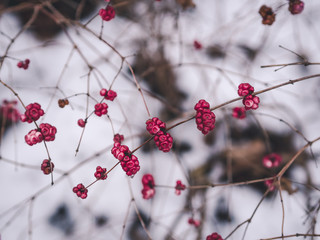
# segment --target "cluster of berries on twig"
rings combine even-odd
[[[106,8],[103,8],[99,10],[99,14],[102,19],[102,20],[107,21],[108,21],[112,20],[115,16],[115,11],[113,7],[109,5],[108,4]]]
[[[104,103],[98,103],[95,105],[95,109],[94,113],[98,116],[101,117],[103,115],[107,114],[108,110],[106,109],[108,109],[108,105],[107,104],[103,102]]]
[[[22,122],[26,122],[30,123],[34,121],[37,121],[40,117],[44,115],[44,111],[41,109],[41,105],[37,103],[32,103],[26,106],[26,110],[24,114],[21,114],[20,118]]]
[[[166,131],[166,124],[160,120],[156,117],[149,119],[146,122],[146,128],[148,132],[152,135],[154,135],[154,141],[156,144],[159,150],[163,151],[164,152],[169,152],[171,149],[173,145],[173,140],[172,136],[168,133]]]
[[[17,67],[20,68],[22,68],[26,70],[27,69],[28,69],[30,61],[29,59],[25,59],[24,61],[20,61],[17,63]]]
[[[155,194],[155,184],[153,176],[150,174],[144,174],[142,178],[142,182],[143,188],[141,192],[142,192],[143,199],[151,199]]]
[[[261,7],[259,11],[260,16],[261,14],[262,20],[262,24],[267,25],[272,25],[275,20],[276,15],[273,11],[272,8],[268,7],[265,5],[261,6]]]
[[[73,192],[76,193],[77,196],[83,199],[87,198],[88,189],[82,184],[78,184],[77,186],[73,188]]]
[[[206,239],[207,240],[223,240],[223,238],[217,233],[216,232],[212,233],[212,234],[207,236]]]
[[[186,189],[186,186],[179,180],[177,180],[175,188],[175,193],[176,195],[180,195],[182,193],[180,192]]]
[[[41,165],[41,169],[45,175],[46,175],[50,174],[53,170],[54,169],[54,165],[53,162],[52,162],[47,159],[43,160],[43,161]]]
[[[238,119],[242,119],[246,118],[246,111],[244,107],[236,107],[232,109],[234,110],[233,111],[232,115],[233,117]]]
[[[94,173],[94,177],[95,176],[97,180],[103,180],[107,179],[107,172],[106,168],[102,168],[101,166],[97,166],[96,168],[96,172]]]
[[[63,108],[67,105],[69,105],[69,100],[67,99],[59,99],[58,102],[59,107],[62,108]]]
[[[55,139],[55,135],[57,131],[56,127],[53,126],[47,123],[41,123],[38,129],[34,129],[30,131],[29,132],[26,136],[25,134],[25,140],[27,144],[31,146],[37,143],[39,143],[43,141],[54,141]]]
[[[122,168],[126,173],[128,176],[132,176],[136,174],[140,169],[140,167],[138,159],[135,155],[134,156],[126,145],[121,145],[121,143],[115,141],[114,146],[111,150],[111,152],[114,156],[116,158],[119,160]]]
[[[242,102],[244,105],[245,110],[250,110],[250,109],[254,110],[258,108],[259,106],[260,100],[258,96],[255,96],[251,94],[254,92],[254,88],[248,83],[241,83],[238,87],[238,95],[241,97],[243,97],[243,101]]]
[[[195,111],[196,109],[196,114],[195,118],[197,126],[198,129],[205,135],[207,134],[214,129],[215,125],[215,115],[210,109],[210,104],[206,101],[202,99],[194,106]]]

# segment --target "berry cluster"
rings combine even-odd
[[[67,105],[69,105],[69,100],[67,99],[59,99],[58,102],[59,107],[62,108],[63,108]]]
[[[107,100],[113,101],[117,96],[117,93],[115,91],[111,90],[107,90],[103,88],[103,89],[100,90],[100,95],[102,96]]]
[[[275,20],[275,18],[276,14],[273,12],[272,8],[268,7],[265,5],[261,6],[261,7],[259,11],[260,16],[261,14],[262,19],[262,23],[265,25],[272,25]]]
[[[143,199],[151,199],[155,194],[155,185],[153,176],[150,174],[145,174],[144,176],[143,174],[142,181],[143,188],[142,191]]]
[[[29,59],[25,59],[24,61],[19,61],[17,64],[18,68],[22,68],[26,70],[27,69],[28,69],[30,61]]]
[[[156,117],[149,119],[146,122],[146,128],[148,132],[152,135],[155,135],[154,140],[156,144],[159,149],[160,150],[164,152],[169,152],[171,149],[173,145],[173,139],[170,134],[166,132],[166,124],[160,120]]]
[[[203,46],[202,45],[201,43],[196,40],[195,40],[193,44],[195,49],[197,50],[201,50]]]
[[[190,225],[194,225],[195,227],[199,227],[200,225],[200,220],[196,220],[192,218],[190,218],[189,217],[188,222]]]
[[[272,154],[269,154],[263,157],[263,158],[262,162],[264,167],[268,168],[272,168],[277,167],[279,166],[282,160],[282,158],[279,154],[275,153],[270,153]]]
[[[121,145],[120,143],[116,142],[115,141],[114,146],[111,150],[111,152],[114,156],[116,158],[119,160],[123,170],[125,171],[128,176],[132,176],[136,174],[140,169],[140,167],[138,159],[135,155],[134,156],[126,145]]]
[[[235,118],[240,119],[244,119],[246,116],[246,111],[244,107],[236,107],[232,109],[234,110],[233,111],[232,116]]]
[[[20,118],[22,122],[26,122],[30,123],[34,121],[37,121],[40,117],[44,115],[44,111],[41,109],[41,105],[37,103],[32,103],[28,105],[27,104],[25,113],[20,116]]]
[[[303,11],[304,7],[304,2],[300,0],[290,0],[289,3],[289,10],[293,15],[295,14],[299,14]]]
[[[18,121],[20,117],[20,114],[16,107],[17,101],[10,101],[4,100],[2,105],[0,107],[0,115],[3,120],[4,118],[6,122],[9,123],[14,123]]]
[[[210,110],[210,104],[206,101],[202,99],[195,105],[194,109],[196,110],[196,114],[195,118],[197,126],[198,129],[205,135],[207,134],[214,129],[215,125],[215,114],[211,111]]]
[[[94,173],[94,177],[95,176],[97,180],[105,180],[107,177],[107,172],[106,168],[102,168],[101,166],[97,166],[96,168],[96,172]]]
[[[95,109],[94,113],[98,116],[101,117],[103,115],[107,114],[108,110],[106,109],[108,109],[108,105],[105,103],[98,103],[95,105]]]
[[[108,21],[112,20],[115,16],[115,11],[113,7],[109,5],[106,8],[102,9],[99,10],[99,14],[104,21]]]
[[[45,175],[46,175],[50,174],[53,170],[54,168],[54,164],[50,161],[47,159],[43,160],[43,161],[41,165],[41,169]]]
[[[176,195],[180,195],[182,193],[180,192],[186,189],[186,186],[183,184],[182,183],[179,179],[176,183],[175,189],[175,193]]]
[[[25,134],[25,140],[27,144],[31,146],[37,143],[39,143],[43,141],[52,141],[55,139],[55,135],[57,131],[57,129],[53,126],[47,123],[41,123],[38,129],[34,129],[30,131],[29,132],[26,136]]]
[[[248,83],[241,83],[238,87],[238,94],[239,96],[244,97],[242,101],[245,107],[245,110],[253,109],[254,110],[258,108],[259,106],[260,101],[259,97],[251,95],[254,91],[254,88]]]
[[[118,132],[117,134],[115,134],[113,139],[114,143],[119,143],[122,144],[120,143],[124,140],[124,136],[119,134]]]
[[[217,233],[216,232],[212,233],[212,234],[207,236],[206,239],[207,240],[223,240],[222,237]]]
[[[87,198],[88,189],[82,184],[78,184],[77,186],[73,188],[73,192],[76,193],[77,196],[83,199]]]

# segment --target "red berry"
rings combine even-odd
[[[148,119],[146,122],[146,128],[149,133],[153,135],[156,135],[160,130],[165,131],[166,127],[166,124],[160,120],[156,117],[155,117],[151,119]]]
[[[124,136],[117,133],[116,135],[115,133],[113,140],[115,144],[116,142],[122,144],[120,143],[124,140]]]
[[[94,111],[97,116],[101,117],[103,115],[107,114],[108,110],[106,109],[108,109],[108,105],[105,103],[99,103],[95,105],[95,111]]]
[[[243,119],[246,117],[246,111],[244,107],[235,107],[234,109],[233,107],[233,111],[232,115],[234,118]]]
[[[104,21],[108,21],[112,20],[115,16],[115,11],[113,7],[109,5],[104,9],[100,9],[99,12],[99,14]]]
[[[94,176],[97,178],[95,179],[105,180],[107,177],[106,171],[107,172],[106,168],[102,168],[101,166],[97,166],[96,169],[96,173],[95,171]]]
[[[272,179],[268,179],[270,180],[266,180],[264,183],[268,188],[270,191],[276,190],[275,189],[274,180]]]
[[[150,174],[145,174],[144,176],[143,174],[142,181],[143,187],[142,192],[141,190],[144,199],[151,199],[155,194],[155,185],[153,176]]]
[[[101,89],[100,91],[100,95],[104,97],[105,99],[113,101],[117,96],[117,93],[115,91],[111,90],[107,91],[106,89]]]
[[[48,175],[49,174],[53,171],[54,167],[54,166],[53,162],[49,161],[50,160],[47,159],[43,160],[43,161],[41,165],[41,170],[42,170],[44,174]]]
[[[156,144],[159,149],[160,150],[164,152],[169,152],[171,149],[173,145],[173,139],[169,133],[166,133],[162,131],[159,131],[154,138],[154,140]]]
[[[197,126],[198,129],[205,135],[207,134],[214,129],[215,125],[215,115],[211,110],[210,112],[210,107],[209,103],[202,99],[195,105],[194,109],[197,111],[195,119]]]
[[[241,83],[238,87],[238,95],[241,96],[245,96],[253,93],[254,92],[254,88],[248,83]]]
[[[88,189],[86,187],[85,188],[83,184],[78,184],[77,186],[73,188],[73,192],[76,193],[77,196],[83,199],[84,199],[87,197]]]
[[[278,154],[276,153],[273,153],[269,154],[265,156],[264,155],[262,162],[264,167],[265,166],[267,168],[271,168],[278,167],[282,161],[282,157]]]
[[[212,234],[207,236],[206,239],[207,240],[223,240],[222,237],[217,233],[216,232],[212,233]]]
[[[175,193],[178,195],[179,195],[182,193],[180,192],[186,189],[186,186],[183,184],[182,183],[179,179],[176,183],[175,189]]]
[[[245,105],[245,110],[253,109],[254,110],[258,108],[259,106],[260,101],[259,97],[251,95],[248,95],[244,97],[242,103],[243,101],[244,107]]]
[[[41,109],[41,105],[37,103],[32,103],[28,105],[27,104],[25,113],[20,116],[20,118],[22,122],[26,122],[30,123],[34,121],[37,121],[40,117],[44,115],[44,111]]]
[[[196,40],[194,42],[194,47],[197,51],[198,50],[202,49],[202,44]]]
[[[43,136],[45,141],[51,141],[55,140],[55,135],[57,131],[56,127],[53,126],[47,123],[41,123],[39,127],[41,132]]]
[[[42,142],[43,138],[43,136],[40,131],[39,131],[35,129],[30,131],[29,132],[26,136],[25,134],[25,140],[27,144],[31,146],[37,143],[38,143]]]
[[[83,128],[85,127],[86,123],[83,119],[80,119],[77,121],[78,125],[79,126]]]
[[[18,68],[22,68],[26,70],[26,68],[27,70],[30,62],[30,60],[29,59],[25,59],[25,61],[19,61],[17,64]]]
[[[299,14],[303,11],[304,7],[304,2],[300,0],[290,0],[289,5],[289,10],[293,15],[295,14]]]

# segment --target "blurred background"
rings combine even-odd
[[[145,143],[150,137],[145,127],[146,120],[157,116],[170,127],[195,115],[194,106],[200,99],[206,99],[212,108],[239,97],[237,91],[239,83],[248,82],[258,91],[299,78],[319,74],[320,1],[306,0],[303,11],[298,14],[291,14],[288,0],[251,1],[219,0],[131,0],[92,1],[80,0],[23,1],[17,0],[1,0],[0,5],[0,78],[3,83],[0,88],[1,107],[0,112],[1,135],[0,144],[0,239],[79,239],[204,239],[213,232],[218,232],[225,239],[269,239],[281,236],[283,211],[278,188],[265,195],[268,188],[263,182],[233,186],[188,188],[179,195],[175,194],[176,181],[181,180],[187,187],[247,181],[275,176],[304,145],[320,136],[319,112],[320,98],[319,76],[261,93],[258,110],[249,110],[245,119],[232,118],[233,107],[242,107],[241,99],[215,109],[216,120],[215,129],[205,136],[198,130],[194,118],[169,130],[175,142],[169,154],[159,151],[153,141]],[[284,212],[284,236],[299,233],[307,235],[306,239],[315,239],[319,234],[320,187],[319,168],[319,142],[315,142],[301,154],[283,176],[281,183]],[[71,190],[80,182],[87,186],[95,181],[94,172],[98,165],[110,169],[118,162],[111,153],[115,133],[124,134],[124,142],[138,157],[141,169],[133,178],[127,177],[120,166],[115,167],[105,180],[98,181],[88,188],[88,198],[80,199]],[[23,104],[40,103],[45,113],[36,123],[49,123],[57,128],[56,141],[28,146],[23,137],[37,126],[19,121],[19,115],[25,112]],[[99,117],[93,114],[95,104],[103,100],[99,93],[102,88],[115,90],[118,96],[113,102],[107,100],[109,114]],[[147,173],[153,174],[157,192],[151,200],[142,199],[142,176]],[[280,166],[272,169],[264,168],[262,158],[273,151],[283,157]],[[39,167],[49,154],[54,165],[53,182],[51,187],[51,175],[44,175]],[[271,25],[264,25],[259,10],[264,4],[273,9],[266,13],[275,18]],[[98,11],[111,5],[115,11],[115,18],[104,22]],[[28,69],[18,68],[17,63],[30,59]],[[77,120],[87,118],[86,128],[78,127]],[[59,99],[68,99],[69,104],[61,108],[58,104]],[[200,222],[199,227],[189,223],[190,218]],[[21,103],[10,88],[20,97]]]

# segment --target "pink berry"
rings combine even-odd
[[[151,119],[148,119],[146,122],[146,128],[149,133],[153,135],[156,135],[160,130],[165,131],[166,127],[166,124],[160,120],[156,117],[155,117]]]
[[[193,46],[194,44],[194,48],[197,50],[203,49],[202,48],[202,44],[196,40],[195,39]]]
[[[259,106],[260,100],[258,96],[248,95],[244,97],[242,103],[243,101],[244,107],[245,105],[245,110],[249,110],[252,109],[254,110],[258,108]]]
[[[107,172],[106,168],[102,168],[101,166],[97,166],[96,169],[96,173],[95,171],[94,176],[97,178],[95,179],[105,180],[107,177],[106,171]]]
[[[166,133],[162,131],[159,131],[154,138],[154,140],[156,144],[159,149],[160,150],[164,152],[169,152],[171,149],[173,145],[173,139],[169,133]]]
[[[269,168],[271,168],[278,167],[282,161],[282,157],[278,154],[276,153],[272,153],[270,154],[269,154],[263,157],[263,158],[262,162],[264,167]]]
[[[188,221],[188,222],[190,225],[194,225],[195,227],[199,227],[200,225],[200,220],[194,220],[193,218],[189,218]]]
[[[28,105],[27,104],[25,113],[20,116],[20,118],[22,122],[26,122],[30,123],[34,121],[37,121],[40,117],[44,115],[44,111],[41,109],[41,105],[37,103],[32,103]]]
[[[27,70],[30,62],[30,60],[29,59],[25,59],[25,61],[19,61],[17,64],[18,68],[22,68],[26,70],[26,68]]]
[[[97,116],[101,117],[103,115],[107,114],[108,110],[106,109],[108,109],[108,105],[105,103],[97,103],[95,106],[95,111],[94,111]]]
[[[78,125],[79,126],[83,128],[85,127],[86,123],[83,119],[80,119],[77,121]]]
[[[238,95],[241,96],[245,96],[253,93],[254,92],[254,88],[248,83],[241,83],[238,87]]]
[[[145,174],[144,176],[143,174],[142,181],[143,187],[142,192],[141,190],[144,199],[151,199],[155,194],[155,185],[153,176],[150,174]]]
[[[175,189],[175,193],[178,195],[179,195],[182,193],[180,192],[186,189],[186,186],[183,184],[182,183],[179,179],[176,183]]]
[[[43,136],[40,131],[39,131],[35,129],[30,131],[29,132],[26,136],[25,134],[25,140],[27,144],[31,146],[37,143],[38,143],[42,142],[43,138]]]
[[[232,109],[234,110],[233,111],[232,116],[235,118],[242,119],[246,118],[246,111],[244,107],[236,107]]]
[[[206,239],[207,240],[223,240],[222,237],[217,233],[216,232],[212,233],[212,234],[207,236]]]
[[[111,90],[109,90],[109,91],[105,89],[101,89],[100,91],[100,95],[102,96],[106,99],[112,101],[117,97],[117,93],[115,91]]]
[[[195,105],[194,109],[197,111],[195,118],[196,124],[197,124],[197,128],[205,135],[207,134],[214,129],[215,125],[215,115],[211,110],[210,112],[210,107],[209,103],[202,99]]]
[[[41,170],[42,170],[44,174],[48,175],[49,174],[53,171],[54,167],[54,166],[53,162],[49,161],[50,160],[47,159],[43,160],[43,161],[41,165]]]
[[[115,144],[116,142],[122,144],[120,143],[124,140],[124,136],[117,133],[116,135],[115,133],[113,140]]]
[[[77,196],[83,199],[84,199],[87,197],[88,189],[86,187],[85,188],[83,184],[78,184],[77,186],[73,188],[73,192],[76,193]]]
[[[109,5],[104,9],[100,9],[99,12],[99,14],[104,21],[108,21],[112,20],[115,16],[115,11],[113,7]]]
[[[289,5],[289,11],[292,13],[290,14],[296,15],[294,14],[299,14],[303,11],[304,7],[304,2],[300,0],[290,0]]]
[[[45,141],[54,141],[55,139],[55,135],[57,132],[57,131],[56,127],[53,126],[47,123],[41,123],[39,127],[41,132],[43,136]]]

